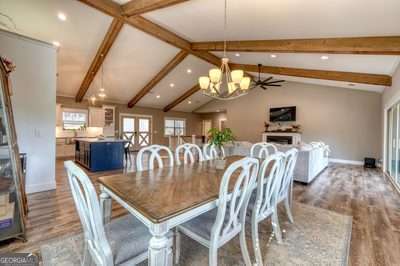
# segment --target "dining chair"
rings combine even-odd
[[[185,143],[183,144],[178,146],[175,151],[175,156],[177,165],[181,165],[180,157],[182,150],[183,152],[184,165],[185,164],[189,163],[187,162],[194,163],[195,161],[195,155],[193,151],[196,151],[198,155],[199,161],[204,161],[204,157],[202,152],[199,146],[195,144],[189,143]]]
[[[248,207],[248,211],[251,212],[251,230],[254,253],[256,260],[256,265],[264,265],[262,259],[258,227],[259,223],[266,219],[271,218],[273,231],[279,243],[282,243],[281,232],[279,226],[277,210],[277,206],[279,187],[281,183],[283,175],[285,158],[283,153],[279,152],[265,158],[261,164],[257,179],[257,186],[256,191],[253,191]],[[244,259],[246,265],[252,265],[245,239],[243,239]]]
[[[219,157],[216,145],[208,143],[203,145],[203,155],[205,160],[210,160],[215,159]],[[220,150],[222,157],[225,157],[225,151],[223,147],[221,147]]]
[[[292,203],[293,183],[293,179],[294,169],[297,161],[298,153],[298,149],[293,148],[284,153],[285,158],[285,162],[283,174],[282,181],[279,188],[277,204],[284,202],[285,209],[289,220],[292,224],[294,221],[293,216],[291,211]]]
[[[250,150],[250,155],[251,157],[260,158],[264,158],[268,157],[271,153],[270,150],[272,150],[272,154],[277,153],[278,151],[277,147],[274,144],[265,142],[261,142],[253,144]],[[259,150],[256,152],[257,148]]]
[[[104,226],[101,209],[94,186],[85,172],[81,169],[72,161],[65,161],[64,164],[67,174],[73,197],[83,229],[84,241],[84,252],[82,266],[91,265],[93,261],[97,265],[103,265],[107,266],[118,265],[136,265],[148,258],[148,246],[151,236],[146,226],[132,216],[128,215],[120,218]]]
[[[180,249],[180,233],[182,233],[203,245],[209,249],[209,265],[216,266],[218,259],[218,249],[239,234],[241,235],[241,239],[245,239],[245,223],[247,207],[251,193],[249,193],[254,187],[256,181],[259,165],[258,159],[246,157],[231,164],[222,176],[217,203],[217,208],[203,214],[177,227],[176,242],[176,263],[179,263]],[[234,185],[232,192],[229,191],[229,184],[231,180]],[[238,178],[232,181],[233,176]],[[240,244],[242,247],[243,241]],[[242,253],[245,251],[242,249]]]
[[[141,171],[145,170],[144,163],[145,165],[144,159],[145,158],[143,158],[145,154],[149,154],[148,157],[146,165],[148,170],[154,169],[154,164],[156,160],[159,168],[165,167],[164,166],[164,165],[160,152],[165,151],[167,155],[168,159],[168,166],[171,167],[174,165],[174,159],[173,155],[171,151],[167,146],[157,145],[150,145],[150,146],[140,149],[137,155],[136,160],[136,165],[137,171]]]

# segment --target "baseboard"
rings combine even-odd
[[[26,193],[29,194],[46,191],[51,190],[57,189],[56,188],[56,183],[54,182],[50,182],[52,183],[37,184],[31,185],[27,185],[26,188]]]
[[[348,160],[333,158],[329,158],[329,162],[344,164],[359,165],[364,165],[364,162],[362,161]]]
[[[394,180],[389,174],[382,170],[382,172],[384,175],[389,181],[396,191],[400,194],[400,187],[396,184]]]

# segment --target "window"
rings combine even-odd
[[[64,109],[62,113],[63,127],[64,130],[75,130],[80,129],[87,126],[88,111],[86,110],[72,109]]]
[[[165,121],[165,136],[181,136],[185,135],[186,131],[186,122],[184,119],[174,118],[166,118]]]

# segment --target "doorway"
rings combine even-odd
[[[139,115],[131,114],[120,114],[120,127],[121,137],[124,139],[129,140],[130,146],[130,150],[137,151],[144,147],[148,146],[152,144],[152,116]]]
[[[212,120],[203,120],[202,123],[202,135],[206,137],[208,136],[208,133],[209,131],[212,127]]]

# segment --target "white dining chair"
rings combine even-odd
[[[265,142],[261,142],[253,144],[250,150],[250,156],[256,158],[265,158],[269,156],[271,154],[277,153],[278,151],[277,147],[274,144]]]
[[[66,161],[64,164],[66,170],[74,201],[79,215],[83,230],[84,238],[84,252],[82,266],[91,265],[93,261],[97,265],[111,266],[116,265],[136,265],[148,258],[148,246],[151,236],[146,226],[132,216],[128,215],[118,219],[106,225],[103,225],[103,220],[100,206],[94,186],[84,171],[71,161]]]
[[[168,158],[168,166],[171,167],[174,165],[174,159],[173,155],[171,151],[168,147],[160,145],[150,145],[150,146],[140,149],[137,155],[136,161],[136,165],[137,171],[150,170],[154,169],[155,162],[156,160],[159,168],[165,167],[162,159],[163,159],[159,153],[163,151],[167,153],[166,154]],[[145,160],[144,155],[148,153],[147,164],[146,162],[147,168],[145,166]]]
[[[205,160],[211,160],[216,159],[219,157],[216,145],[208,143],[203,145],[203,155]],[[221,147],[220,150],[222,157],[225,157],[225,151],[223,147]]]
[[[281,184],[280,185],[278,195],[278,199],[277,204],[284,202],[285,209],[289,220],[292,224],[294,221],[293,216],[291,211],[292,203],[293,183],[293,179],[294,169],[297,161],[298,153],[298,149],[293,148],[285,152],[285,162],[284,171]]]
[[[204,157],[202,152],[199,146],[195,144],[190,143],[186,143],[181,145],[180,145],[176,148],[175,152],[175,156],[177,165],[181,165],[180,156],[182,151],[183,153],[183,158],[184,164],[190,163],[194,163],[195,161],[195,156],[194,151],[197,152],[199,161],[204,161]]]
[[[177,227],[176,259],[175,263],[179,263],[180,249],[180,234],[181,232],[209,249],[209,265],[216,266],[218,259],[218,249],[239,234],[241,235],[241,239],[245,239],[245,222],[247,206],[251,193],[249,193],[254,187],[257,176],[259,165],[258,159],[247,157],[232,163],[225,172],[221,180],[219,196],[217,203],[217,208],[211,211],[205,213]],[[237,176],[231,194],[228,189],[232,176]],[[245,251],[242,248],[242,253]]]
[[[266,219],[271,218],[272,227],[279,244],[282,242],[281,233],[279,226],[277,210],[277,204],[279,188],[282,180],[284,169],[284,164],[285,158],[283,153],[279,152],[266,158],[261,164],[257,180],[257,188],[252,195],[249,203],[248,210],[251,214],[251,227],[253,248],[256,260],[256,265],[263,265],[259,235],[258,224]],[[245,240],[243,241],[244,251],[244,260],[246,265],[252,265]]]

